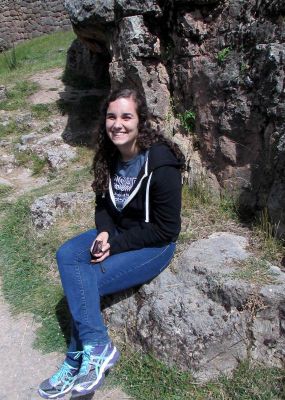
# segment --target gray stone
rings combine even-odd
[[[23,145],[25,145],[33,142],[37,140],[40,137],[37,134],[33,133],[28,133],[30,134],[23,135],[20,139],[20,143]]]
[[[47,160],[50,167],[55,170],[58,170],[67,166],[69,162],[75,159],[77,155],[76,149],[67,144],[63,142],[60,132],[56,132],[49,135],[43,137],[34,134],[26,135],[22,136],[21,140],[21,144],[18,144],[14,147],[19,151],[23,151],[32,153],[36,154],[39,158],[43,160]]]
[[[137,89],[145,94],[150,112],[151,112],[154,120],[159,121],[165,118],[170,108],[170,102],[168,86],[169,82],[169,77],[166,69],[163,64],[158,62],[154,64],[144,61],[122,62],[112,62],[110,65],[110,73],[112,81],[112,84],[114,88],[122,86],[123,84],[132,86],[134,81],[137,85]]]
[[[118,28],[119,35],[118,36],[118,42],[114,44],[114,54],[117,60],[125,60],[127,59],[129,63],[132,59],[136,60],[141,58],[158,57],[160,54],[160,43],[159,39],[150,33],[145,26],[143,16],[142,15],[138,16],[132,16],[123,18],[120,22]],[[128,43],[128,46],[125,46],[125,43]]]
[[[7,50],[11,47],[10,46],[7,41],[2,38],[0,38],[0,52],[2,52]]]
[[[106,300],[106,304],[113,304],[105,312],[106,319],[117,332],[123,332],[138,347],[151,352],[170,365],[176,364],[186,370],[190,370],[199,381],[206,381],[222,374],[230,374],[240,361],[250,357],[267,365],[280,367],[285,360],[282,352],[285,342],[284,336],[278,327],[281,323],[285,328],[284,296],[285,282],[261,287],[234,277],[238,269],[236,261],[245,260],[250,255],[246,249],[248,243],[246,238],[228,233],[215,233],[208,238],[199,240],[191,244],[174,263],[150,283],[142,287],[132,295],[134,290]]]
[[[32,114],[29,112],[23,112],[18,114],[17,114],[15,118],[15,121],[18,126],[24,125],[27,126],[31,126],[32,124],[32,119],[33,121]]]
[[[0,88],[0,101],[3,101],[7,99],[7,90],[5,86],[1,85]]]
[[[75,149],[71,148],[68,144],[63,144],[55,148],[48,148],[44,153],[52,169],[58,170],[67,166],[70,161],[76,158],[77,154]]]
[[[0,140],[0,147],[8,147],[10,145],[10,141],[6,140]]]
[[[85,20],[91,19],[95,21],[100,23],[104,23],[114,21],[115,17],[114,12],[114,0],[65,0],[65,6],[70,16],[71,20],[75,25]]]
[[[118,11],[124,16],[130,15],[145,14],[153,14],[157,17],[162,15],[162,11],[159,5],[156,0],[147,0],[143,1],[137,0],[115,0],[115,6]]]
[[[33,203],[30,208],[31,212],[31,216],[33,224],[37,229],[45,230],[51,227],[56,220],[57,217],[61,215],[66,211],[72,211],[78,204],[83,203],[90,202],[94,201],[94,193],[85,193],[69,192],[67,193],[61,193],[49,195],[44,196],[37,199]]]

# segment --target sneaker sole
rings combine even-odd
[[[72,390],[74,385],[72,385],[72,386],[60,393],[54,394],[48,394],[40,389],[38,389],[38,394],[42,397],[46,399],[55,399],[63,397],[69,392]]]
[[[96,380],[97,381],[92,382],[86,389],[86,387],[82,387],[81,384],[76,385],[73,387],[72,394],[75,397],[85,395],[93,392],[99,388],[102,384],[104,380],[105,376],[105,372],[114,366],[120,357],[120,354],[118,350],[114,347],[113,351],[103,364],[99,374]]]

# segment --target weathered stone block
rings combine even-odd
[[[276,275],[276,283],[262,287],[235,277],[238,272],[236,261],[245,259],[251,255],[246,250],[247,238],[227,233],[216,233],[205,239],[199,240],[191,244],[174,264],[149,284],[145,285],[133,294],[129,292],[112,298],[113,305],[104,311],[108,322],[117,331],[127,333],[128,337],[135,345],[151,352],[170,365],[176,364],[183,368],[192,372],[197,379],[203,381],[217,377],[222,373],[230,374],[240,361],[245,359],[249,356],[268,365],[281,366],[284,361],[283,347],[285,343],[285,337],[280,331],[279,324],[284,322],[285,274],[279,270],[279,275]]]

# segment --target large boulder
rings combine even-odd
[[[285,300],[285,274],[279,268],[264,264],[260,261],[254,260],[247,250],[248,240],[244,237],[229,233],[214,233],[209,238],[199,240],[191,244],[174,263],[149,284],[142,286],[137,292],[133,290],[107,299],[105,305],[111,305],[105,309],[105,316],[111,327],[125,335],[137,346],[156,355],[160,359],[171,365],[175,364],[186,370],[190,370],[198,380],[206,381],[222,374],[230,374],[240,361],[250,358],[266,365],[283,367],[285,359],[285,314],[284,310]],[[260,270],[256,272],[255,282],[258,282],[258,274],[265,270],[268,278],[268,284],[264,285],[241,279],[247,274],[240,263],[245,261],[260,263]]]
[[[282,92],[284,76],[284,45],[285,38],[283,1],[230,0],[226,3],[216,0],[178,0],[170,2],[151,0],[144,2],[133,0],[88,1],[66,0],[66,5],[75,31],[80,39],[93,55],[98,67],[94,72],[94,81],[107,82],[106,73],[108,69],[110,86],[114,88],[122,85],[135,87],[146,96],[154,122],[164,126],[169,125],[169,120],[174,121],[167,133],[178,132],[185,135],[193,144],[188,160],[195,159],[195,169],[189,163],[189,181],[194,182],[203,174],[205,180],[236,195],[247,214],[268,208],[272,223],[276,226],[278,235],[282,236],[285,232],[284,196],[285,184],[283,178],[285,174],[284,163],[284,96]],[[195,113],[194,121],[187,123],[187,115]],[[82,56],[78,50],[78,63]],[[76,64],[75,52],[72,64]]]

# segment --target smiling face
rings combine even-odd
[[[138,147],[136,143],[138,135],[138,130],[139,116],[138,118],[136,103],[132,97],[126,98],[121,97],[112,102],[109,103],[106,114],[106,132],[110,139],[118,149],[124,158],[130,158],[138,153]]]

